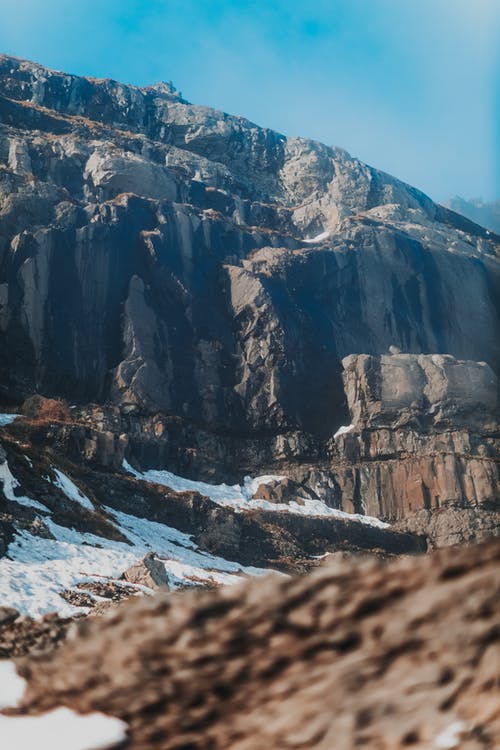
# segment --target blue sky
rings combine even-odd
[[[112,78],[140,85],[171,79],[187,99],[238,114],[289,135],[302,135],[347,148],[352,154],[421,188],[438,201],[454,196],[500,198],[500,0],[273,0],[269,3],[255,0],[33,0],[0,0],[0,51],[33,60],[71,73]]]

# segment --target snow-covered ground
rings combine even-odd
[[[0,466],[0,482],[6,499],[37,511],[53,538],[36,537],[25,530],[18,530],[13,541],[9,545],[7,555],[0,559],[0,605],[13,606],[24,614],[36,617],[51,611],[58,611],[61,615],[70,616],[81,610],[65,601],[59,594],[66,589],[72,589],[79,583],[87,581],[117,581],[124,571],[149,551],[153,551],[165,566],[171,589],[195,583],[220,584],[239,582],[243,576],[263,574],[264,570],[240,565],[202,551],[197,548],[190,536],[166,525],[105,508],[115,525],[132,544],[114,541],[88,533],[82,533],[56,524],[51,517],[50,510],[37,500],[13,493],[21,486],[5,460]],[[73,502],[88,510],[94,510],[91,502],[66,474],[54,467],[56,478],[53,482]]]
[[[10,661],[0,661],[0,711],[8,707],[16,707],[24,695],[26,684],[25,680],[18,675],[15,664]]]
[[[316,236],[312,238],[304,239],[303,241],[310,244],[314,243],[318,243],[324,241],[330,237],[330,233],[328,230],[322,232]]]
[[[284,476],[274,475],[263,475],[255,478],[245,477],[242,484],[231,485],[221,484],[217,485],[186,479],[165,470],[149,470],[142,473],[137,471],[125,461],[123,465],[125,469],[139,479],[168,487],[175,491],[195,491],[208,497],[216,503],[223,506],[228,506],[237,511],[260,509],[276,512],[287,512],[300,515],[311,516],[327,516],[362,523],[387,529],[388,525],[377,518],[359,514],[352,514],[329,507],[319,499],[307,498],[302,499],[304,505],[294,502],[277,504],[264,500],[252,498],[259,485],[281,480]],[[350,432],[350,428],[340,428],[345,432]]]
[[[118,719],[99,713],[93,713],[82,716],[69,709],[62,707],[37,716],[0,716],[0,735],[3,747],[13,750],[35,750],[35,748],[51,748],[51,750],[103,750],[124,741],[126,737],[127,724]]]
[[[13,493],[20,487],[6,460],[0,466],[0,481],[7,499],[32,509],[39,515],[53,538],[44,538],[30,534],[27,530],[18,530],[4,557],[0,559],[0,604],[14,607],[24,614],[37,617],[54,610],[67,617],[84,610],[68,603],[60,596],[65,589],[75,589],[78,583],[111,580],[121,585],[119,580],[124,571],[150,550],[164,563],[171,589],[196,583],[228,584],[240,581],[244,576],[264,574],[265,570],[241,565],[198,549],[190,536],[166,525],[104,507],[114,524],[129,540],[130,544],[66,528],[55,523],[48,508],[37,500]],[[375,518],[345,513],[328,507],[318,499],[303,499],[304,505],[295,502],[280,504],[251,499],[259,485],[284,478],[276,475],[265,475],[254,478],[246,477],[241,485],[215,485],[186,479],[167,471],[151,470],[141,474],[124,461],[124,468],[138,479],[170,487],[176,491],[197,491],[219,504],[240,511],[259,508],[275,512],[285,512],[310,516],[327,516],[383,527],[387,525]],[[93,504],[65,473],[54,467],[56,478],[52,483],[65,493],[69,500],[88,510],[93,510]]]
[[[115,580],[130,566],[149,551],[154,551],[165,566],[171,588],[193,583],[236,583],[246,575],[256,575],[267,572],[259,568],[245,567],[199,550],[188,535],[165,525],[112,510],[106,509],[115,519],[115,523],[132,543],[131,545],[76,531],[60,526],[47,517],[43,520],[55,539],[46,539],[34,536],[25,531],[19,531],[8,549],[8,558],[0,558],[0,603],[14,607],[24,613],[36,617],[51,611],[58,611],[61,615],[70,616],[82,610],[66,602],[60,595],[63,590],[73,588],[80,582]]]
[[[10,424],[16,419],[18,415],[16,414],[12,414],[0,413],[0,427],[2,427]]]

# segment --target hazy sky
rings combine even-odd
[[[358,157],[421,188],[438,201],[454,196],[500,198],[500,0],[269,0],[0,0],[0,50],[72,73],[112,78],[140,85],[171,79],[189,101],[217,107],[290,135],[302,135],[343,147]]]

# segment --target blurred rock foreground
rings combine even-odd
[[[383,564],[368,560],[354,564],[344,561],[327,562],[311,575],[295,579],[272,577],[205,593],[162,594],[123,605],[104,617],[85,622],[50,659],[19,662],[18,669],[29,681],[21,711],[37,712],[64,705],[85,713],[97,708],[128,723],[128,740],[121,748],[201,748],[242,750],[308,748],[347,750],[357,747],[388,749],[499,748],[500,739],[500,542],[470,548],[443,550],[426,557]]]

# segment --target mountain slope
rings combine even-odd
[[[0,552],[6,601],[32,614],[53,607],[73,613],[74,602],[93,602],[81,589],[97,569],[115,584],[122,558],[130,564],[151,548],[160,559],[172,586],[225,581],[257,567],[288,572],[309,569],[321,555],[334,551],[392,556],[458,543],[468,544],[499,533],[500,238],[396,179],[358,161],[343,150],[265,130],[249,121],[185,102],[169,84],[141,89],[112,81],[80,78],[0,55],[0,406]],[[24,595],[35,587],[44,594],[38,602]]]
[[[346,419],[340,360],[350,353],[382,354],[392,344],[411,352],[447,352],[464,359],[485,360],[498,372],[500,368],[500,266],[497,237],[434,203],[418,191],[350,157],[345,151],[302,139],[290,139],[232,116],[186,103],[166,84],[140,89],[107,80],[95,81],[53,72],[36,65],[3,56],[0,60],[0,194],[0,301],[1,371],[5,397],[16,400],[34,390],[78,400],[106,400],[141,409],[161,409],[209,429],[233,435],[279,434],[296,429],[319,436],[332,435]]]
[[[486,202],[479,199],[475,200],[466,200],[457,196],[446,203],[449,208],[461,214],[471,220],[483,226],[492,232],[500,233],[500,201]]]

